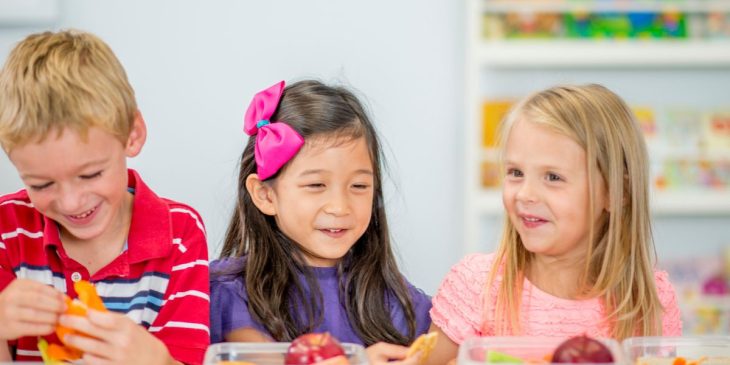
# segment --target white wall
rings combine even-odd
[[[59,20],[45,29],[78,28],[94,32],[107,41],[125,65],[151,133],[142,154],[130,162],[159,194],[194,205],[206,220],[212,257],[217,255],[230,212],[235,191],[238,158],[247,137],[242,132],[242,117],[252,94],[280,79],[292,81],[307,77],[348,84],[361,92],[385,143],[391,176],[386,198],[391,227],[403,271],[418,286],[433,294],[449,267],[462,256],[462,217],[463,135],[464,5],[462,1],[372,0],[274,0],[156,1],[134,0],[60,0]],[[553,70],[518,75],[500,72],[485,81],[519,94],[555,82],[605,82],[628,99],[652,103],[728,103],[726,88],[730,75],[724,69],[701,72],[676,69],[668,78],[645,70],[628,75],[609,71],[566,74]],[[730,243],[730,217],[667,217],[656,220],[655,235],[660,258],[713,252]],[[0,62],[4,60],[11,47],[25,35],[45,28],[0,26]],[[6,157],[0,156],[0,193],[22,187]],[[497,222],[485,222],[482,249],[491,250],[502,226]]]
[[[386,145],[392,183],[387,190],[387,208],[402,269],[413,282],[432,294],[449,268],[461,255],[460,194],[461,158],[460,139],[462,135],[463,5],[457,1],[378,0],[364,1],[323,0],[292,1],[154,1],[136,0],[112,1],[77,0],[61,1],[58,22],[42,27],[0,27],[0,61],[4,61],[12,46],[28,33],[46,29],[77,28],[93,32],[107,41],[125,66],[149,129],[149,139],[141,155],[129,162],[159,194],[191,204],[204,216],[212,255],[217,255],[235,194],[238,158],[247,138],[242,131],[242,117],[252,94],[281,79],[292,81],[312,77],[347,84],[361,92]],[[10,192],[22,186],[6,156],[0,157],[0,192]]]

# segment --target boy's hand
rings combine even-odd
[[[370,365],[382,365],[386,364],[393,365],[415,365],[419,362],[416,356],[406,358],[408,350],[408,347],[380,342],[370,346],[366,350],[366,352]]]
[[[65,309],[64,294],[49,286],[29,279],[14,279],[0,294],[0,340],[11,340],[26,336],[40,336],[47,335],[53,332],[60,315]]]
[[[86,317],[67,315],[61,316],[60,320],[62,325],[72,328],[94,337],[94,338],[75,335],[66,335],[66,344],[75,347],[84,352],[83,358],[84,364],[90,365],[101,364],[142,364],[157,365],[180,364],[172,358],[163,342],[151,334],[141,326],[135,323],[129,318],[122,314],[111,312],[102,312],[90,309]]]

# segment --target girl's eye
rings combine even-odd
[[[360,190],[364,190],[369,188],[371,186],[368,184],[355,184],[354,183],[353,188]]]
[[[522,177],[523,175],[521,171],[517,169],[512,168],[507,170],[507,175],[513,177]]]
[[[550,173],[547,175],[547,179],[550,181],[560,181],[563,179],[560,176],[552,173]]]
[[[326,186],[322,183],[314,183],[305,185],[307,188],[311,188],[316,189],[323,188]]]
[[[46,183],[41,185],[31,185],[29,186],[31,190],[36,191],[41,191],[49,187],[54,183],[51,182]]]
[[[101,176],[102,172],[103,171],[99,171],[97,172],[92,174],[86,175],[81,175],[80,178],[85,179],[93,179]]]

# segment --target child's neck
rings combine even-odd
[[[528,268],[526,274],[527,278],[534,286],[547,293],[560,298],[569,299],[580,299],[581,292],[578,287],[579,280],[584,271],[584,263],[582,259],[563,258],[547,257],[539,255],[535,255]]]
[[[61,231],[61,239],[65,251],[67,255],[85,267],[91,276],[110,263],[122,252],[126,243],[131,222],[132,209],[133,203],[133,196],[130,192],[125,198],[125,201],[116,214],[116,218],[108,230],[98,237],[90,240],[82,240]]]

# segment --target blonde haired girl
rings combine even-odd
[[[648,158],[645,143],[632,113],[619,96],[600,85],[554,87],[531,95],[516,106],[504,122],[501,138],[502,160],[505,173],[503,184],[503,202],[507,214],[502,239],[496,254],[471,254],[454,266],[443,282],[433,301],[431,330],[444,333],[430,359],[432,364],[443,363],[455,356],[458,345],[467,337],[480,336],[514,335],[567,337],[585,333],[595,336],[621,339],[636,335],[681,335],[681,321],[674,291],[666,272],[655,270],[649,206]]]

